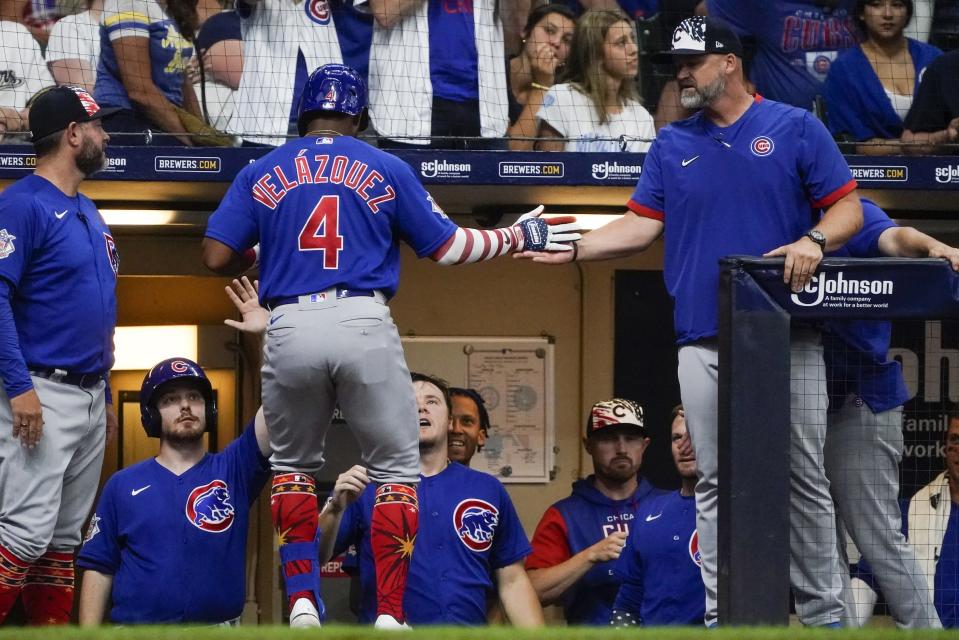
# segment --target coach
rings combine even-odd
[[[116,281],[119,261],[113,239],[93,202],[78,191],[82,180],[104,167],[107,136],[99,120],[116,110],[101,107],[80,87],[62,86],[41,93],[30,111],[30,126],[37,159],[36,172],[11,185],[0,198],[0,444],[0,623],[21,593],[30,624],[68,623],[73,597],[73,553],[96,492],[107,432],[117,426],[106,377],[113,363],[113,336],[116,319]]]
[[[692,117],[664,128],[648,152],[639,182],[623,217],[589,234],[567,254],[526,253],[522,256],[548,263],[619,258],[644,250],[665,233],[664,278],[675,303],[674,321],[679,345],[679,374],[682,398],[699,468],[696,495],[703,574],[707,595],[706,624],[717,622],[717,553],[716,538],[718,462],[718,300],[719,258],[733,254],[785,256],[784,279],[797,292],[811,278],[825,251],[838,248],[862,226],[862,213],[851,172],[824,126],[806,111],[748,94],[743,77],[741,44],[729,28],[712,18],[694,17],[683,21],[673,33],[672,46],[683,107],[701,110]],[[823,469],[827,401],[821,340],[817,330],[794,329],[791,353],[791,579],[799,618],[806,625],[838,625],[843,612],[840,577],[835,570],[834,511]],[[811,229],[810,208],[825,208],[823,219]]]

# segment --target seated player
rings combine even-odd
[[[452,413],[448,438],[448,455],[450,460],[468,466],[476,452],[481,451],[487,439],[490,425],[490,421],[483,398],[474,389],[453,387],[449,389],[452,405]]]
[[[145,377],[140,394],[141,420],[148,436],[160,438],[159,455],[119,471],[106,482],[77,561],[84,571],[80,596],[79,615],[80,625],[98,625],[107,620],[120,624],[171,624],[175,623],[236,624],[244,606],[246,546],[250,508],[269,477],[269,438],[261,408],[251,425],[220,453],[208,453],[203,438],[205,432],[216,428],[217,410],[210,382],[201,367],[186,358],[172,358],[158,363]]]
[[[471,470],[447,458],[447,441],[451,404],[447,385],[439,379],[412,373],[419,411],[420,481],[417,487],[421,517],[415,545],[407,551],[412,554],[404,604],[410,624],[484,625],[487,620],[488,594],[495,589],[508,619],[516,626],[532,627],[543,625],[542,610],[522,564],[531,549],[506,489],[494,476]],[[322,563],[354,543],[358,549],[362,598],[359,621],[364,624],[375,620],[375,581],[369,530],[376,490],[362,467],[357,466],[340,475],[320,518],[321,539],[320,559]]]
[[[615,568],[622,581],[610,621],[612,626],[628,626],[703,625],[705,611],[705,589],[701,574],[701,564],[696,527],[695,487],[697,480],[697,469],[695,456],[686,426],[682,404],[672,409],[671,446],[673,459],[683,484],[679,490],[648,500],[636,520],[625,549]]]

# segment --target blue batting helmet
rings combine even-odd
[[[353,116],[361,115],[367,107],[367,90],[366,83],[357,71],[348,66],[340,64],[327,64],[315,70],[308,79],[302,94],[297,113],[298,130],[301,136],[305,135],[309,117],[324,112],[338,113]]]
[[[198,364],[186,358],[178,357],[162,361],[153,367],[144,378],[140,392],[141,421],[148,437],[161,437],[161,417],[156,405],[156,401],[165,386],[174,381],[184,381],[194,384],[204,397],[206,410],[206,428],[213,431],[216,427],[217,409],[211,383],[202,369]]]

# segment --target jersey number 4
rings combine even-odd
[[[324,261],[324,269],[338,269],[339,254],[343,246],[343,238],[339,233],[339,196],[329,195],[321,198],[310,214],[299,235],[298,242],[300,251],[323,251]]]

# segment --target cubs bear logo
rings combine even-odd
[[[474,498],[461,501],[453,511],[453,526],[459,538],[468,549],[477,552],[484,552],[491,548],[498,523],[498,510],[488,502]]]
[[[750,148],[753,154],[759,157],[767,156],[773,152],[774,148],[774,143],[772,139],[766,136],[759,136],[754,138],[750,145]]]
[[[688,549],[691,560],[698,566],[701,567],[702,563],[701,553],[699,549],[698,531],[694,530],[689,540]]]
[[[119,254],[113,237],[105,232],[103,233],[105,241],[107,254],[112,269],[115,275],[118,276],[119,266]]]
[[[186,501],[185,514],[190,523],[204,531],[218,533],[228,530],[235,519],[235,510],[230,501],[230,496],[227,485],[224,481],[217,479],[204,485],[194,488]]]
[[[305,7],[306,13],[310,20],[318,24],[325,25],[329,24],[331,14],[327,0],[307,0]]]

